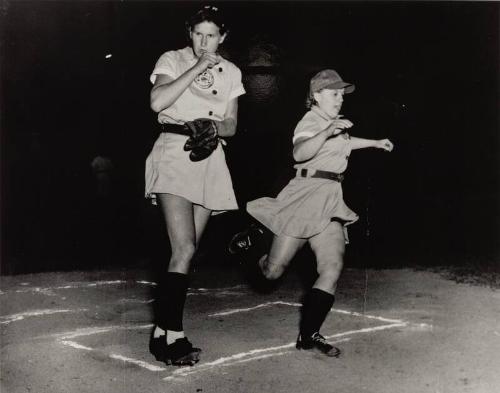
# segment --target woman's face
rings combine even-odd
[[[192,41],[192,45],[194,53],[197,57],[201,56],[203,52],[208,52],[215,53],[217,50],[219,45],[225,40],[226,34],[222,35],[220,33],[219,27],[212,22],[205,21],[194,26],[194,27],[190,32],[190,37]]]
[[[338,115],[342,106],[343,101],[344,89],[324,89],[320,91],[315,93],[314,92],[314,97],[320,109],[327,114],[330,118],[336,118]]]

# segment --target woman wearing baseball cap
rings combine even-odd
[[[304,298],[299,334],[296,345],[297,349],[314,350],[331,357],[339,356],[340,350],[328,343],[320,333],[320,329],[334,302],[334,295],[343,264],[343,259],[347,237],[346,226],[358,220],[358,216],[344,202],[341,184],[347,167],[351,151],[371,147],[391,151],[394,145],[387,139],[379,140],[362,139],[350,136],[346,131],[352,127],[353,123],[339,115],[345,95],[354,91],[355,85],[343,81],[336,71],[327,69],[318,73],[311,79],[307,103],[309,110],[297,124],[293,137],[293,154],[295,161],[296,175],[275,198],[261,198],[247,203],[247,212],[274,234],[270,249],[264,249],[264,228],[254,225],[250,229],[235,236],[228,247],[231,253],[250,251],[257,257],[258,270],[269,280],[276,280],[281,276],[297,252],[308,242],[315,255],[317,264],[317,279]]]
[[[155,325],[150,338],[149,349],[157,360],[176,365],[192,365],[199,361],[200,349],[193,346],[184,334],[183,325],[184,305],[187,293],[190,264],[212,212],[234,210],[238,208],[224,152],[217,138],[233,136],[236,131],[238,108],[238,97],[245,93],[241,80],[241,73],[237,66],[222,57],[218,52],[219,45],[223,43],[229,31],[219,7],[205,6],[186,22],[190,45],[184,48],[166,52],[160,56],[150,77],[153,86],[150,95],[151,107],[158,115],[161,132],[146,161],[145,185],[145,196],[158,204],[163,215],[172,252],[168,265],[158,287],[155,305]],[[210,149],[206,146],[196,147],[196,124],[204,124],[212,139]],[[203,143],[207,138],[203,136],[198,142]]]

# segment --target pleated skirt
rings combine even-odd
[[[358,220],[358,215],[347,206],[343,199],[341,183],[325,179],[296,177],[291,180],[278,195],[276,198],[263,197],[247,203],[247,212],[277,235],[285,235],[297,238],[309,238],[322,232],[334,218],[343,223],[344,227]]]
[[[156,193],[167,193],[180,196],[194,203],[216,212],[239,209],[237,203],[229,170],[226,163],[224,151],[220,143],[214,152],[205,160],[194,162],[189,159],[189,151],[184,151],[183,147],[187,137],[182,135],[167,133],[161,133],[146,160],[145,171],[145,196],[155,203]]]

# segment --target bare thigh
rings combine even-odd
[[[195,232],[196,242],[196,247],[197,249],[201,239],[212,212],[212,210],[207,209],[200,205],[193,205],[194,213]]]
[[[191,260],[195,252],[200,239],[208,221],[210,215],[210,211],[200,206],[194,206],[193,203],[182,197],[171,194],[157,194],[157,199],[165,220],[167,232],[171,247],[172,253],[168,269],[169,272],[177,272],[187,274],[189,270]]]
[[[317,265],[318,277],[313,287],[318,288],[322,290],[334,294],[338,280],[343,267],[343,260],[345,249],[345,238],[342,224],[335,221],[329,224],[327,228],[319,234],[309,239],[310,246],[316,257]]]
[[[284,235],[277,236],[274,236],[270,251],[266,258],[261,261],[261,270],[268,279],[276,279],[280,277],[288,266],[295,255],[306,242],[308,240],[295,238]]]

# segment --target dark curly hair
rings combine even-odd
[[[229,31],[225,22],[224,16],[219,7],[207,5],[205,6],[192,16],[186,21],[186,27],[188,32],[192,31],[195,26],[203,22],[211,22],[218,26],[221,36]]]
[[[307,109],[310,109],[312,106],[317,105],[317,102],[314,97],[312,92],[308,92],[308,94],[305,101],[305,105]]]

